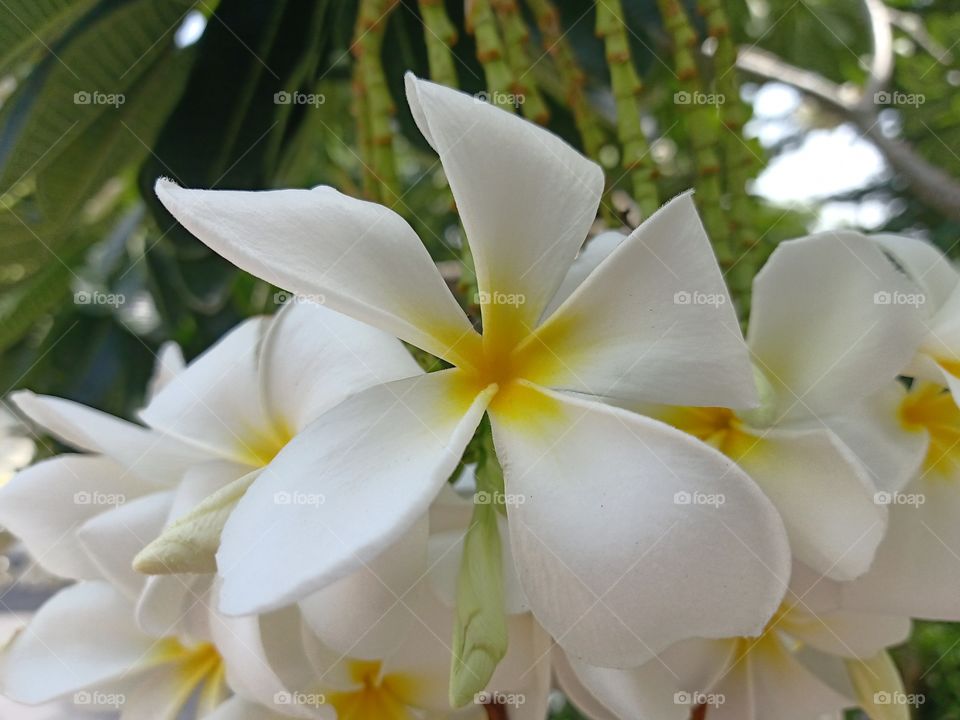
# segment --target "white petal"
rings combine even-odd
[[[955,479],[947,480],[938,476],[926,476],[914,481],[903,490],[896,504],[891,506],[888,531],[869,573],[844,587],[844,606],[853,609],[930,619],[960,622],[960,490]]]
[[[743,660],[735,664],[730,672],[717,687],[717,695],[723,697],[723,703],[708,708],[708,717],[712,720],[805,720],[836,717],[843,709],[854,704],[814,676],[774,638],[768,638],[753,647]]]
[[[538,360],[524,377],[542,385],[627,401],[691,405],[748,406],[756,402],[753,374],[734,310],[708,239],[689,194],[681,195],[663,207],[620,244],[523,345]]]
[[[139,631],[133,622],[132,606],[124,596],[104,582],[88,581],[71,586],[61,591],[43,605],[22,633],[15,638],[6,653],[3,669],[2,686],[4,694],[13,699],[31,704],[45,702],[94,685],[100,685],[131,672],[134,666],[148,658],[154,640]]]
[[[758,633],[779,603],[789,578],[789,553],[781,519],[760,490],[729,459],[696,440],[658,421],[611,407],[525,386],[512,407],[501,406],[499,396],[491,409],[496,446],[506,474],[507,492],[523,500],[507,507],[514,551],[525,593],[537,618],[570,654],[592,664],[614,667],[634,667],[677,641],[690,637],[721,637]],[[685,503],[696,494],[697,503]]]
[[[261,358],[260,379],[265,407],[275,423],[294,432],[301,430],[312,420],[347,397],[372,385],[421,374],[420,368],[399,340],[381,331],[314,303],[298,300],[287,305],[275,317],[265,340]]]
[[[234,696],[223,703],[212,713],[205,718],[205,720],[282,720],[288,716],[276,712],[256,703],[252,703],[238,696]]]
[[[163,178],[156,183],[156,193],[168,210],[204,243],[242,269],[273,284],[308,297],[405,340],[442,358],[457,360],[456,345],[476,335],[416,234],[400,216],[381,205],[353,199],[325,185],[309,190],[286,190],[255,192],[186,190]]]
[[[160,533],[166,521],[172,500],[172,492],[159,492],[123,504],[115,509],[99,514],[88,521],[79,529],[78,539],[105,579],[134,600],[142,589],[146,577],[134,571],[132,565],[134,556]]]
[[[887,648],[901,644],[908,639],[911,628],[910,618],[841,610],[828,613],[810,613],[801,605],[786,614],[783,621],[776,627],[791,636],[825,653],[842,657],[868,659]]]
[[[479,290],[490,294],[491,303],[481,301],[485,328],[498,307],[496,293],[521,297],[516,313],[528,327],[533,327],[565,276],[596,215],[604,184],[602,168],[582,156],[557,136],[517,116],[457,91],[406,74],[407,98],[418,127],[440,156],[475,263]]]
[[[215,692],[212,703],[222,698],[226,688],[212,688],[201,682],[203,673],[210,670],[202,666],[196,667],[182,667],[164,664],[147,670],[126,688],[123,694],[124,701],[120,720],[177,720],[183,717],[194,690],[203,693]],[[199,707],[195,713],[201,717]],[[204,704],[201,699],[197,705]]]
[[[140,478],[161,486],[168,486],[178,481],[181,474],[189,465],[204,456],[197,449],[172,438],[74,402],[55,397],[41,396],[24,390],[11,394],[11,399],[22,412],[48,432],[63,442],[77,449],[106,455]]]
[[[208,632],[207,597],[214,575],[181,575],[148,576],[137,604],[135,611],[138,626],[145,632],[156,637],[175,636],[205,637]]]
[[[825,416],[821,419],[844,443],[870,471],[872,481],[879,490],[892,493],[901,491],[908,482],[915,477],[925,458],[929,444],[929,434],[923,431],[912,431],[905,427],[900,417],[900,407],[907,390],[899,381],[892,381],[883,389],[836,415]]]
[[[736,461],[764,490],[783,518],[795,557],[816,571],[838,580],[851,580],[867,571],[887,527],[887,507],[877,499],[877,492],[866,469],[853,453],[831,432],[822,428],[813,430],[772,429],[763,432],[749,450]]]
[[[571,703],[590,720],[620,720],[595,697],[583,684],[573,669],[569,659],[560,647],[555,645],[552,655],[552,662],[557,683],[560,689]]]
[[[227,614],[240,615],[272,608],[300,599],[363,566],[404,533],[425,511],[456,466],[485,409],[490,391],[479,394],[465,390],[461,372],[452,369],[373,387],[346,400],[314,422],[282,450],[238,504],[225,526],[217,562],[224,584],[221,607]]]
[[[43,568],[55,574],[72,578],[96,579],[101,575],[77,539],[77,532],[84,522],[154,489],[137,480],[115,463],[103,457],[68,454],[43,461],[18,473],[7,485],[0,489],[0,524],[21,539],[34,560]]]
[[[906,301],[909,295],[918,291],[895,269],[876,244],[856,232],[837,231],[780,243],[754,281],[748,343],[757,364],[778,393],[778,411],[799,416],[824,414],[878,391],[895,378],[913,357],[924,329],[917,306]]]
[[[567,273],[558,289],[543,314],[544,318],[549,317],[589,276],[600,264],[603,260],[624,242],[628,236],[618,231],[608,231],[594,237],[583,247]]]
[[[301,645],[301,621],[299,612],[294,606],[260,616],[238,618],[215,618],[211,625],[212,637],[226,665],[228,682],[237,695],[247,700],[296,717],[334,717],[330,708],[292,702],[292,693],[316,691],[317,678],[310,670],[309,661]]]
[[[669,668],[655,658],[635,669],[625,670],[602,668],[571,660],[574,671],[585,687],[621,720],[688,720],[691,710],[690,705],[677,702],[674,688],[676,679],[671,673]]]
[[[252,318],[240,324],[192,362],[163,388],[140,413],[141,418],[151,427],[178,437],[186,442],[202,448],[212,456],[254,465],[261,464],[263,454],[271,455],[270,449],[280,446],[284,440],[269,419],[262,405],[259,390],[258,357],[262,340],[270,322],[265,318]]]
[[[186,365],[182,349],[176,342],[167,341],[159,349],[153,373],[149,382],[147,392],[147,400],[151,399],[178,374],[184,370]]]
[[[303,599],[299,604],[305,620],[320,640],[334,650],[361,659],[379,659],[390,653],[401,643],[413,620],[407,606],[415,603],[418,583],[423,577],[427,567],[427,521],[424,515],[411,529],[379,555],[350,575]]]
[[[934,313],[944,305],[960,281],[960,274],[947,257],[937,247],[922,239],[888,234],[877,234],[869,236],[882,247],[884,251],[890,254],[911,280],[919,286],[927,296],[923,309],[929,313]]]

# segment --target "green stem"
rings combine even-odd
[[[531,63],[527,48],[529,40],[529,30],[520,15],[516,0],[493,0],[493,4],[502,32],[506,55],[512,76],[511,89],[518,102],[525,117],[538,123],[545,124],[549,119],[549,111],[537,86],[532,82]]]
[[[618,139],[622,147],[622,165],[631,177],[634,198],[637,203],[643,217],[649,217],[660,206],[656,184],[658,170],[650,152],[650,147],[642,128],[638,98],[643,86],[632,61],[621,0],[604,0],[596,5],[596,34],[604,40],[605,54],[611,77],[611,84],[616,106]]]
[[[456,28],[448,17],[443,0],[418,0],[420,11],[426,30],[425,36],[431,80],[448,87],[458,87],[458,79],[455,68],[453,54],[451,50],[452,46],[456,44],[458,37]]]
[[[512,112],[516,110],[510,99],[512,82],[511,72],[505,60],[506,54],[493,11],[489,0],[467,0],[467,31],[475,36],[477,58],[484,70],[487,88],[493,103]]]

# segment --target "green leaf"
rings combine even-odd
[[[0,75],[4,74],[17,62],[27,57],[30,53],[47,47],[59,33],[78,17],[95,4],[95,0],[5,0],[0,6]]]
[[[183,89],[193,60],[192,52],[170,48],[152,64],[147,75],[127,93],[124,104],[115,111],[103,114],[81,134],[71,134],[72,140],[64,142],[62,152],[38,174],[36,184],[41,213],[46,221],[58,224],[73,217],[81,208],[84,202],[102,188],[107,181],[143,159],[147,155],[161,128]]]
[[[172,47],[174,33],[188,6],[184,0],[157,2],[150,0],[132,0],[128,2],[106,2],[73,26],[51,48],[51,53],[36,66],[8,103],[0,136],[0,192],[5,192],[22,179],[47,167],[79,136],[105,114],[116,113],[125,104],[126,96],[152,67],[156,58]]]

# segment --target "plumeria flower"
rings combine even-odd
[[[91,577],[66,587],[45,603],[3,651],[0,687],[4,695],[24,704],[40,704],[58,700],[72,701],[80,709],[120,710],[124,720],[178,718],[195,696],[197,718],[211,712],[227,695],[223,657],[209,639],[209,628],[215,621],[202,597],[189,609],[180,626],[192,631],[177,630],[160,637],[143,632],[135,621],[135,601],[127,587],[115,587],[108,576]],[[89,574],[89,567],[78,556],[71,558],[59,552],[58,562],[73,576]],[[113,550],[131,562],[137,546],[129,542]],[[53,515],[61,509],[51,502],[46,508]]]
[[[560,686],[590,720],[688,720],[698,708],[706,720],[809,720],[813,718],[842,718],[844,709],[860,706],[872,720],[908,720],[911,697],[905,693],[902,680],[886,649],[904,642],[910,633],[910,619],[903,617],[858,613],[840,609],[840,585],[800,567],[785,600],[760,636],[713,640],[691,639],[675,645],[641,667],[629,671],[592,667],[555,651],[554,665]]]
[[[873,413],[874,425],[883,429],[882,433],[858,433],[851,422],[842,428],[848,443],[873,463],[875,475],[884,479],[877,492],[877,501],[890,509],[889,528],[869,572],[854,582],[844,585],[844,605],[852,609],[884,613],[907,613],[916,618],[960,621],[960,456],[960,407],[942,384],[915,379],[908,390],[902,383],[893,383],[867,402],[860,414]],[[888,461],[892,447],[904,448],[916,457],[912,472],[904,478],[901,472],[891,472],[897,465]]]
[[[923,314],[925,331],[913,364],[906,374],[949,386],[955,397],[960,390],[960,273],[946,256],[934,246],[920,239],[893,235],[879,235],[874,238],[915,285],[900,297],[898,301],[918,305]]]
[[[62,399],[36,396],[26,391],[14,394],[14,402],[37,424],[84,454],[63,455],[43,462],[21,473],[0,494],[0,520],[21,538],[41,566],[65,578],[86,579],[105,575],[137,599],[141,627],[155,633],[164,632],[212,583],[219,532],[235,500],[262,473],[287,438],[348,395],[365,387],[422,372],[401,343],[381,332],[312,303],[297,298],[271,319],[255,318],[242,323],[185,368],[169,346],[161,353],[151,387],[154,394],[141,414],[148,426],[142,427]],[[349,601],[354,622],[330,628],[328,641],[350,643],[406,589],[393,583],[422,572],[426,562],[426,524],[419,523],[384,557],[374,561],[323,594],[303,599],[310,616],[332,613]],[[159,574],[144,584],[126,556],[114,550],[136,543],[137,567]],[[320,491],[308,497],[274,497],[270,504],[281,506],[302,501],[310,507],[324,500]],[[191,573],[185,578],[171,576],[175,573]]]
[[[747,337],[761,394],[761,407],[744,411],[721,408],[646,408],[650,413],[706,441],[732,458],[764,489],[783,517],[795,557],[819,572],[839,580],[849,580],[866,572],[886,529],[887,507],[875,501],[877,486],[864,456],[858,457],[834,430],[855,424],[854,433],[884,435],[875,420],[858,413],[855,421],[849,417],[852,409],[892,382],[910,360],[922,329],[914,306],[884,300],[910,292],[909,283],[897,272],[869,238],[852,232],[834,232],[781,243],[754,281],[751,315]],[[912,444],[888,446],[878,439],[880,456],[908,476],[917,460]]]
[[[349,198],[330,188],[253,192],[187,190],[161,179],[155,188],[161,201],[190,231],[223,256],[262,279],[304,296],[322,297],[326,305],[398,337],[452,364],[451,368],[372,387],[343,401],[293,437],[238,503],[224,526],[217,562],[224,581],[221,607],[228,615],[261,612],[299,600],[358,570],[411,530],[452,473],[485,412],[489,414],[509,493],[526,499],[508,509],[509,529],[523,589],[540,623],[576,655],[608,665],[634,665],[682,637],[758,633],[779,602],[789,573],[788,550],[780,519],[761,491],[719,453],[661,422],[625,411],[600,400],[746,406],[756,400],[752,374],[731,304],[678,304],[682,292],[728,299],[719,270],[689,194],[678,197],[640,227],[552,312],[548,311],[594,218],[603,187],[603,171],[547,131],[474,98],[407,75],[407,96],[417,124],[441,158],[476,264],[483,333],[476,332],[408,223],[386,207]],[[278,508],[272,500],[277,493],[325,493],[323,506]],[[724,507],[683,506],[673,502],[678,491],[724,496]]]

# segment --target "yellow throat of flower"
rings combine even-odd
[[[350,661],[349,670],[351,678],[359,687],[355,690],[326,694],[326,702],[336,710],[338,720],[413,720],[414,716],[408,708],[406,699],[412,696],[413,682],[405,676],[396,674],[383,676],[381,663],[377,661]]]
[[[924,463],[924,472],[942,476],[953,475],[960,467],[960,411],[952,394],[934,383],[918,382],[904,398],[900,407],[900,419],[903,427],[910,431],[926,431],[930,437],[930,443]]]
[[[175,702],[177,707],[183,707],[198,692],[198,715],[209,713],[226,698],[227,692],[225,677],[225,666],[219,653],[213,644],[205,642],[189,646],[184,645],[177,638],[165,638],[157,643],[148,661],[150,665],[170,665],[176,673]]]

